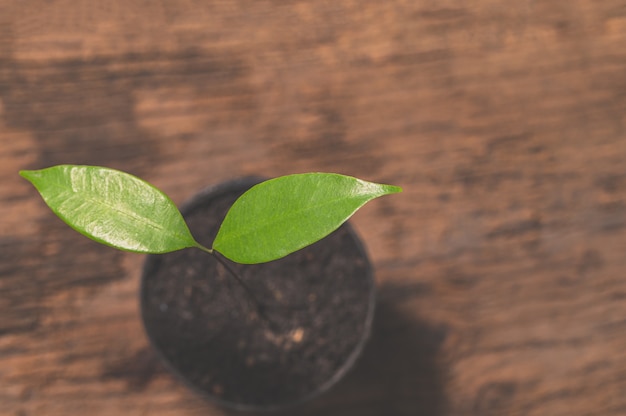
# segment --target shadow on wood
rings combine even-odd
[[[391,285],[385,285],[380,288],[372,336],[361,357],[348,375],[328,392],[317,399],[277,414],[283,416],[296,414],[300,415],[383,416],[425,415],[432,416],[443,416],[445,409],[445,401],[443,371],[438,361],[438,351],[447,334],[445,327],[435,327],[412,317],[402,311],[401,304],[404,297],[408,296],[404,288]],[[239,412],[232,412],[228,415],[245,415]]]

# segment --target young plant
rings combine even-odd
[[[245,264],[263,263],[278,259],[314,243],[334,231],[365,203],[380,196],[401,192],[399,187],[368,182],[352,177],[330,173],[311,173],[288,175],[265,181],[249,189],[230,208],[211,247],[207,248],[195,240],[178,209],[168,196],[150,184],[130,174],[104,167],[72,165],[61,165],[39,170],[22,170],[19,174],[34,185],[50,208],[64,221],[78,232],[98,242],[126,251],[158,254],[194,247],[214,255],[219,253],[232,261]]]

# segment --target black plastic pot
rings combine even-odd
[[[229,263],[242,279],[237,281],[213,256],[196,249],[188,249],[162,255],[149,255],[143,269],[141,293],[141,309],[144,325],[151,343],[170,369],[188,385],[212,401],[231,409],[259,411],[278,410],[311,398],[330,388],[350,369],[361,352],[370,333],[375,303],[375,287],[371,265],[362,244],[350,225],[346,223],[331,235],[308,247],[279,260],[259,265],[243,265]],[[181,210],[197,240],[209,247],[227,211],[237,197],[262,179],[245,178],[207,189],[185,204]]]

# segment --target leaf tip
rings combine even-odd
[[[400,187],[392,185],[387,185],[388,193],[391,194],[399,193],[403,192],[403,189]]]
[[[37,175],[37,171],[29,170],[20,170],[19,173],[20,176],[29,181],[32,182],[32,181]]]

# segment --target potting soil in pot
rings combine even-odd
[[[353,361],[368,333],[372,313],[373,283],[367,258],[349,226],[345,225],[316,244],[276,261],[259,265],[242,265],[230,263],[242,279],[242,285],[210,255],[197,249],[188,249],[157,256],[150,256],[144,271],[142,294],[142,313],[148,335],[170,367],[192,386],[219,402],[236,407],[264,408],[292,403],[315,394],[329,386]],[[210,247],[227,210],[241,193],[251,185],[245,184],[231,191],[223,189],[215,195],[196,198],[183,212],[193,234],[199,242]]]

